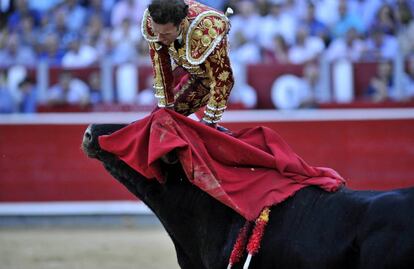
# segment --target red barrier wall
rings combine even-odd
[[[1,173],[0,186],[0,201],[73,201],[96,200],[115,200],[134,199],[131,195],[107,173],[98,161],[87,158],[79,148],[86,125],[0,125],[0,147],[1,151],[0,168]]]
[[[79,147],[86,124],[53,125],[43,124],[35,125],[13,124],[0,124],[0,201],[51,201],[116,200],[135,199],[122,186],[109,176],[98,161],[86,158]],[[263,122],[239,123],[230,122],[223,124],[233,130],[258,125],[265,125],[278,131],[298,154],[304,158],[309,164],[334,168],[349,180],[349,186],[356,189],[387,189],[399,187],[414,186],[414,119],[404,120],[358,120]]]

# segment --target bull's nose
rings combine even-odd
[[[84,152],[87,156],[92,157],[92,158],[96,156],[96,150],[93,144],[94,144],[94,140],[92,130],[92,125],[90,125],[85,131],[84,135],[83,136],[82,143],[81,147]]]
[[[85,132],[84,135],[83,139],[83,143],[86,145],[90,144],[92,141],[92,135],[91,126],[88,126],[88,127]]]
[[[88,130],[87,130],[84,135],[84,139],[87,141],[91,141],[92,139],[92,135],[90,131]]]

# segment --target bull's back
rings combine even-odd
[[[368,206],[364,216],[363,222],[359,228],[358,239],[360,243],[361,262],[360,263],[361,268],[414,268],[414,188],[398,190],[380,193],[370,197]]]
[[[256,258],[257,268],[358,268],[361,261],[361,254],[365,243],[371,232],[375,233],[375,225],[382,225],[386,227],[392,225],[391,216],[400,223],[405,221],[409,223],[413,221],[413,213],[397,218],[392,214],[383,211],[399,205],[398,216],[413,206],[413,190],[401,190],[391,194],[387,193],[366,191],[353,191],[345,188],[335,193],[329,193],[315,187],[309,187],[300,191],[290,199],[272,209],[270,221],[265,233],[261,250]],[[411,235],[413,228],[409,229],[406,224],[399,224],[407,234]],[[387,249],[391,246],[385,242],[380,242],[379,249]],[[408,242],[401,242],[399,249],[403,249]],[[401,252],[411,251],[410,246]],[[380,258],[379,252],[372,255]],[[372,243],[376,241],[373,236]],[[365,233],[365,237],[361,236]]]

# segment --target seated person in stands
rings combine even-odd
[[[58,83],[53,86],[48,90],[48,94],[47,101],[49,105],[77,105],[84,106],[88,104],[90,99],[89,89],[87,85],[81,80],[73,77],[71,73],[64,71],[59,75],[59,79]]]
[[[7,86],[6,72],[0,69],[0,114],[5,113],[11,113],[15,111],[13,96],[12,96],[11,92]]]
[[[406,73],[403,78],[403,83],[402,87],[404,92],[403,95],[404,100],[409,101],[414,101],[414,56],[412,56],[407,59]]]
[[[95,71],[90,74],[88,78],[89,89],[90,97],[90,103],[93,105],[103,103],[103,97],[101,85],[101,76],[99,72]]]
[[[373,78],[372,78],[368,87],[365,91],[364,95],[369,101],[376,102],[381,102],[389,100],[398,100],[399,98],[397,91],[394,84],[393,70],[393,66],[391,61],[383,61],[378,64],[377,68],[377,72]]]
[[[35,113],[37,110],[37,95],[36,82],[29,78],[25,78],[21,83],[20,81],[18,89],[19,91],[19,100],[17,100],[17,108],[18,112],[23,113]]]
[[[279,34],[275,34],[273,37],[272,44],[273,46],[270,48],[264,48],[263,51],[263,62],[268,63],[273,64],[271,63],[285,64],[289,63],[288,50],[289,52],[289,46],[283,36]]]
[[[395,55],[398,50],[398,42],[395,36],[385,34],[381,28],[377,26],[373,26],[366,40],[365,41],[364,48],[361,54],[361,59],[365,61],[373,61],[393,59]]]

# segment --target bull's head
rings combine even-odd
[[[95,158],[101,160],[109,154],[101,150],[98,140],[99,136],[104,135],[108,135],[116,131],[121,129],[127,125],[124,124],[90,124],[84,134],[82,143],[81,147],[84,152],[87,156],[91,158]]]
[[[99,136],[104,135],[108,135],[127,126],[124,124],[91,124],[85,131],[81,147],[88,157],[98,159],[109,173],[129,190],[133,194],[146,202],[150,201],[147,199],[149,190],[159,189],[161,185],[156,181],[148,181],[141,175],[130,167],[116,156],[113,154],[102,150],[99,144]]]
[[[99,136],[112,134],[114,132],[121,129],[127,125],[125,124],[91,124],[85,131],[81,147],[84,152],[87,156],[91,158],[95,158],[101,161],[107,160],[110,154],[101,150],[98,140]],[[164,163],[169,164],[175,164],[179,161],[174,151],[169,153],[161,158]]]

